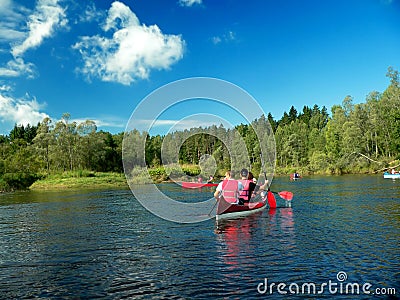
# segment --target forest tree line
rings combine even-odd
[[[123,172],[121,156],[123,133],[113,134],[102,131],[98,131],[94,121],[89,120],[79,123],[70,121],[70,114],[64,113],[60,121],[54,124],[50,118],[46,118],[40,123],[35,126],[29,125],[16,125],[7,136],[0,135],[0,191],[26,188],[30,186],[34,181],[51,173],[69,171],[88,170],[102,172]]]
[[[181,145],[179,153],[179,164],[197,164],[204,153],[213,155],[218,165],[219,170],[229,169],[231,165],[228,149],[232,149],[232,145],[226,145],[214,136],[226,136],[226,140],[231,141],[233,145],[236,139],[235,132],[239,133],[245,142],[252,165],[258,172],[261,167],[260,151],[256,134],[252,128],[269,121],[275,136],[276,146],[276,165],[278,173],[288,173],[296,170],[310,174],[317,174],[371,173],[396,165],[396,160],[400,159],[400,95],[399,72],[390,67],[386,75],[390,81],[389,85],[383,93],[373,91],[367,97],[364,103],[354,104],[352,96],[346,96],[341,103],[332,107],[330,115],[325,107],[320,108],[317,104],[312,107],[304,106],[300,112],[293,106],[278,121],[269,113],[267,117],[263,116],[249,124],[241,124],[236,126],[234,130],[226,129],[221,126],[212,126],[204,129],[200,128],[194,128],[181,132],[172,133],[164,137],[158,136],[148,137],[146,151],[146,164],[153,167],[161,164],[161,146],[167,149]]]
[[[218,172],[229,169],[232,165],[230,150],[235,148],[235,142],[241,139],[245,143],[252,167],[256,170],[262,169],[259,141],[253,128],[265,125],[268,121],[274,133],[276,142],[276,164],[278,173],[291,172],[295,169],[305,173],[341,174],[377,171],[394,164],[396,159],[400,159],[400,88],[398,71],[389,68],[387,74],[390,82],[384,93],[371,92],[364,103],[354,104],[351,96],[346,96],[341,104],[334,105],[329,114],[326,108],[316,105],[312,107],[304,106],[300,112],[294,106],[277,121],[270,113],[255,120],[250,124],[241,124],[232,129],[226,129],[222,125],[203,128],[198,128],[170,133],[165,136],[151,136],[147,133],[134,130],[128,134],[138,141],[145,141],[145,160],[137,163],[156,169],[169,161],[162,161],[161,152],[176,152],[179,144],[178,160],[180,164],[196,165],[204,154],[212,155],[216,161]],[[15,125],[8,135],[0,135],[0,190],[18,189],[26,187],[39,178],[55,172],[86,170],[97,172],[123,172],[122,157],[122,146],[124,133],[113,134],[103,131],[98,131],[95,122],[90,120],[79,123],[70,121],[70,115],[66,113],[56,124],[49,117],[36,125]],[[222,142],[217,136],[223,136],[226,142]],[[136,153],[133,144],[132,153]]]

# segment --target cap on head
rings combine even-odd
[[[247,177],[248,175],[248,170],[244,168],[243,168],[240,173],[242,177]]]

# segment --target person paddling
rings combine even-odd
[[[262,197],[264,197],[265,196],[264,191],[267,189],[269,189],[269,182],[267,178],[265,178],[265,180],[263,184],[259,184],[256,180],[256,185],[253,192],[251,196],[254,196],[260,193],[261,193]]]
[[[233,175],[231,171],[226,171],[224,180],[219,183],[214,194],[215,199],[216,198],[217,202],[222,195],[226,201],[233,204],[237,204],[239,201],[239,191],[243,190],[243,184],[237,180],[233,179]]]

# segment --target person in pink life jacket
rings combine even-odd
[[[243,188],[239,193],[239,204],[243,205],[244,203],[248,203],[256,186],[256,185],[253,181],[254,177],[252,173],[247,170],[248,169],[243,168],[241,171],[241,179],[238,181],[243,184]]]
[[[226,201],[230,203],[235,204],[239,203],[239,193],[243,188],[243,184],[238,181],[234,179],[232,175],[233,175],[231,171],[226,171],[224,180],[219,183],[214,194],[215,199],[216,198],[217,202],[222,195]]]

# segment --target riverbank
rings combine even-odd
[[[50,190],[67,189],[90,188],[128,188],[128,187],[124,173],[108,172],[64,172],[66,173],[53,174],[46,176],[46,177],[35,182],[28,188],[31,190]]]
[[[91,188],[128,188],[127,180],[124,173],[112,172],[96,172],[81,170],[82,171],[65,172],[45,175],[41,175],[39,180],[36,181],[28,188],[32,190],[49,190],[68,189]],[[275,171],[275,177],[284,177],[296,171],[303,176],[322,175],[340,175],[349,174],[348,172],[336,172],[332,170],[328,170],[324,172],[311,172],[305,168],[283,168],[277,167]],[[170,180],[167,174],[171,172],[171,170],[165,170],[164,167],[149,168],[148,171],[154,183],[169,182]],[[138,184],[143,184],[148,183],[148,177],[142,175],[144,170],[140,169],[132,176],[132,182]],[[197,165],[186,165],[181,168],[188,176],[195,177],[201,172]],[[364,169],[362,170],[354,170],[351,174],[377,174],[372,170]],[[215,176],[216,180],[223,175],[219,174]]]

